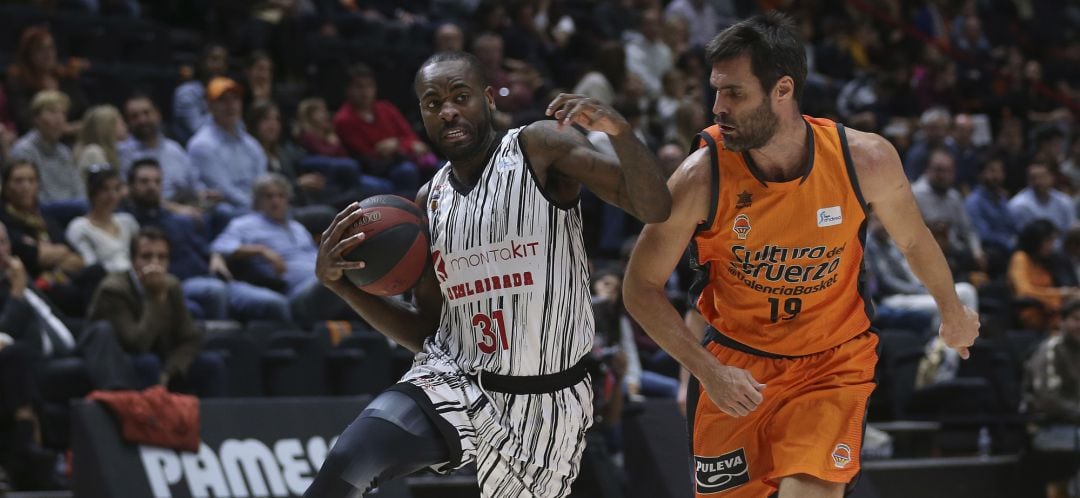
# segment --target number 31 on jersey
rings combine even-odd
[[[509,346],[506,333],[506,328],[502,310],[494,310],[490,315],[482,313],[475,314],[472,319],[472,325],[479,328],[483,338],[482,342],[478,342],[478,349],[485,354],[491,354],[495,352],[499,349],[508,350]]]

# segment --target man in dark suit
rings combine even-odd
[[[94,295],[89,308],[90,320],[103,320],[111,323],[124,350],[136,357],[136,365],[142,378],[148,373],[157,374],[159,383],[181,390],[191,390],[202,396],[220,395],[223,389],[224,361],[217,353],[201,352],[203,335],[195,326],[186,305],[179,281],[168,272],[170,246],[166,235],[157,228],[149,227],[141,230],[131,242],[132,270],[112,273],[105,277]]]
[[[88,323],[79,328],[66,321],[59,311],[45,298],[29,285],[29,278],[22,262],[11,254],[11,245],[6,228],[0,224],[0,272],[3,276],[0,285],[0,331],[7,333],[16,343],[25,347],[41,358],[50,359],[78,356],[84,360],[86,371],[93,387],[101,389],[121,389],[135,387],[133,371],[130,362],[119,345],[108,323]]]

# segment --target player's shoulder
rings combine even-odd
[[[680,164],[672,174],[668,183],[672,193],[690,191],[707,188],[712,181],[712,176],[717,173],[713,171],[713,163],[709,148],[703,147],[691,152]]]
[[[854,168],[861,173],[873,173],[883,168],[895,167],[900,165],[900,158],[895,148],[887,139],[875,133],[861,131],[845,127],[847,142]]]

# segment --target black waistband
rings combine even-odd
[[[588,363],[589,355],[585,355],[578,363],[566,370],[550,374],[531,376],[519,376],[503,375],[485,372],[481,375],[469,374],[470,379],[481,384],[483,389],[510,394],[540,394],[556,392],[575,385],[585,379],[588,374]]]
[[[706,332],[705,340],[710,341],[725,347],[748,354],[773,359],[796,359],[802,356],[789,356],[766,352],[741,343],[734,340],[727,336],[722,334],[713,327],[709,327]]]

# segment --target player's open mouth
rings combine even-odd
[[[468,137],[468,133],[464,129],[459,127],[455,127],[447,130],[443,134],[443,138],[444,142],[452,143],[459,142],[466,139]]]
[[[734,131],[735,131],[735,127],[728,125],[721,124],[719,125],[721,133],[730,133]]]

